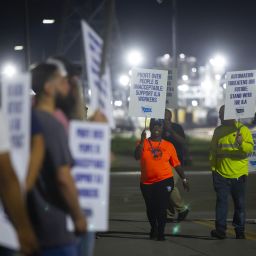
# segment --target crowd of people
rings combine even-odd
[[[17,233],[21,251],[25,255],[60,256],[81,256],[92,255],[95,238],[95,234],[87,231],[86,217],[79,205],[77,190],[71,174],[71,169],[73,162],[68,143],[68,128],[70,119],[87,120],[87,108],[82,97],[79,75],[74,65],[62,57],[52,57],[45,62],[34,65],[30,70],[32,79],[32,88],[35,94],[31,111],[31,148],[29,165],[25,183],[25,189],[21,188],[10,159],[10,146],[7,123],[0,110],[0,195],[5,210]],[[177,213],[177,220],[182,221],[188,216],[189,210],[185,205],[178,188],[176,184],[181,180],[185,190],[189,191],[189,182],[183,170],[186,140],[183,128],[178,124],[172,122],[172,111],[165,110],[165,119],[151,119],[149,128],[151,133],[150,137],[146,139],[146,130],[142,132],[140,141],[135,148],[135,159],[140,160],[141,170],[141,178],[140,187],[146,206],[147,215],[151,228],[149,234],[150,239],[165,240],[165,227],[168,213],[170,220],[174,220]],[[216,203],[216,229],[211,231],[211,235],[219,239],[226,239],[227,200],[230,193],[233,199],[235,207],[233,223],[237,239],[245,239],[245,190],[248,171],[248,163],[247,154],[253,151],[253,140],[249,129],[241,123],[234,120],[224,120],[224,105],[220,110],[221,125],[215,129],[211,144],[210,159],[213,175],[213,183],[217,198]],[[74,232],[67,230],[66,219],[67,214],[71,217],[75,228]],[[97,111],[90,120],[106,122],[106,118]],[[0,246],[0,255],[15,255],[16,252]]]
[[[76,256],[92,255],[95,236],[93,232],[87,232],[87,226],[85,214],[80,207],[78,200],[78,193],[71,172],[73,162],[68,143],[68,126],[71,119],[83,120],[87,119],[87,108],[84,104],[80,84],[79,73],[75,66],[67,60],[61,57],[51,57],[46,62],[33,65],[30,71],[32,79],[32,88],[35,94],[32,99],[31,120],[31,148],[29,165],[25,182],[24,191],[19,183],[10,159],[10,145],[6,117],[0,112],[0,192],[1,200],[7,215],[15,228],[20,243],[21,251],[24,255],[60,256]],[[106,118],[97,110],[89,120],[105,122]],[[4,247],[0,247],[0,255],[16,255],[14,251]],[[68,230],[66,221],[68,214],[72,219],[74,226],[74,233]]]
[[[175,218],[175,213],[178,212],[177,221],[182,221],[187,217],[189,210],[185,205],[177,186],[179,179],[181,178],[185,190],[189,191],[189,182],[183,171],[184,159],[186,143],[184,131],[180,125],[172,122],[172,114],[169,110],[165,110],[165,119],[151,119],[149,127],[151,134],[147,140],[145,129],[141,135],[141,139],[135,149],[135,159],[140,160],[141,172],[140,188],[145,202],[147,215],[150,226],[149,238],[154,240],[165,241],[164,231],[168,214],[172,222]],[[211,236],[218,239],[225,239],[226,235],[228,206],[228,196],[231,195],[234,203],[234,209],[233,224],[235,231],[236,239],[245,239],[245,222],[246,218],[245,209],[245,198],[246,184],[248,173],[248,154],[252,153],[254,148],[254,144],[251,132],[244,124],[235,120],[224,120],[224,116],[225,106],[221,106],[219,113],[219,117],[222,124],[215,129],[211,143],[210,152],[210,164],[212,172],[214,189],[216,193],[216,205],[215,214],[216,216],[215,229],[211,231]]]

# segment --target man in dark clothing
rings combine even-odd
[[[181,165],[184,165],[184,152],[186,142],[185,138],[185,134],[183,129],[181,125],[172,122],[172,112],[166,108],[165,115],[163,134],[163,139],[164,139],[172,143],[176,149],[177,155],[181,163]],[[177,174],[174,169],[174,188],[171,194],[168,215],[169,215],[171,220],[174,220],[175,216],[175,213],[178,212],[178,221],[183,221],[187,216],[189,212],[189,209],[187,209],[181,196],[179,190],[177,186],[179,180],[179,176]]]
[[[74,234],[67,230],[66,216],[70,215],[74,224],[76,234],[86,233],[86,224],[84,215],[79,206],[77,192],[71,173],[70,168],[72,164],[72,159],[70,154],[66,132],[61,124],[56,119],[53,114],[55,110],[55,102],[56,90],[62,78],[56,66],[51,64],[40,64],[32,70],[32,87],[36,94],[36,108],[35,112],[36,118],[40,124],[45,143],[45,155],[40,173],[35,186],[28,195],[28,202],[31,219],[38,237],[42,251],[43,256],[65,255],[77,256],[77,248]]]

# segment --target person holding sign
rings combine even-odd
[[[7,123],[0,109],[0,176],[0,198],[8,215],[17,232],[17,234],[20,245],[21,252],[25,255],[31,255],[38,250],[38,245],[36,237],[31,224],[29,220],[27,211],[25,205],[25,203],[19,182],[12,165],[10,157],[10,148],[9,136],[8,132]],[[4,247],[0,246],[0,256],[11,255],[17,254]],[[6,236],[9,234],[5,234]]]
[[[182,179],[185,190],[189,191],[189,185],[177,156],[174,146],[169,142],[162,139],[163,125],[164,123],[162,119],[151,119],[150,126],[151,137],[147,140],[145,129],[141,135],[141,140],[135,150],[135,156],[136,160],[140,160],[141,166],[141,179],[140,186],[145,202],[147,210],[147,216],[151,226],[151,230],[149,235],[151,240],[156,238],[160,241],[165,241],[164,231],[166,223],[166,213],[169,203],[170,194],[173,190],[174,184],[172,168],[175,168]]]
[[[231,193],[235,208],[233,219],[233,225],[235,229],[236,239],[245,239],[245,194],[248,172],[248,153],[254,152],[253,151],[254,142],[250,130],[243,124],[233,119],[229,120],[224,120],[224,114],[225,108],[223,105],[219,111],[219,117],[222,124],[215,129],[211,143],[210,158],[210,162],[213,175],[213,185],[217,196],[216,207],[216,218],[215,227],[216,229],[211,231],[211,236],[220,239],[226,239],[226,222],[228,210],[228,197]]]

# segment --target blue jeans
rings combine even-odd
[[[71,244],[73,245],[69,245],[58,247],[48,249],[44,249],[40,252],[40,256],[78,256],[78,249],[76,244]]]
[[[95,243],[95,232],[87,232],[86,235],[82,236],[78,244],[79,255],[77,256],[93,256]]]
[[[244,175],[238,178],[233,179],[229,178],[225,178],[216,172],[213,172],[213,183],[215,191],[217,196],[216,205],[216,220],[215,225],[217,230],[223,233],[227,232],[226,231],[226,223],[228,211],[228,198],[229,194],[231,194],[234,204],[233,226],[234,226],[236,233],[243,233],[245,229],[245,194],[247,179],[248,178]]]

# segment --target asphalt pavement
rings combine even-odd
[[[182,192],[190,212],[186,220],[180,223],[175,222],[167,224],[165,233],[167,240],[162,242],[148,240],[149,225],[146,218],[145,209],[145,205],[139,189],[139,177],[138,173],[112,173],[111,178],[110,207],[110,226],[108,232],[100,234],[100,238],[96,240],[95,256],[107,255],[112,256],[129,256],[133,255],[140,256],[149,256],[153,255],[162,256],[168,255],[183,256],[197,256],[202,255],[213,256],[217,255],[222,256],[251,256],[256,255],[256,173],[251,173],[248,179],[247,196],[247,211],[246,240],[236,240],[231,221],[233,210],[233,205],[230,198],[229,211],[229,217],[227,233],[228,238],[224,240],[217,240],[210,237],[210,230],[214,228],[214,217],[215,195],[212,184],[212,178],[210,172],[191,172],[187,174],[190,180],[191,192]]]

